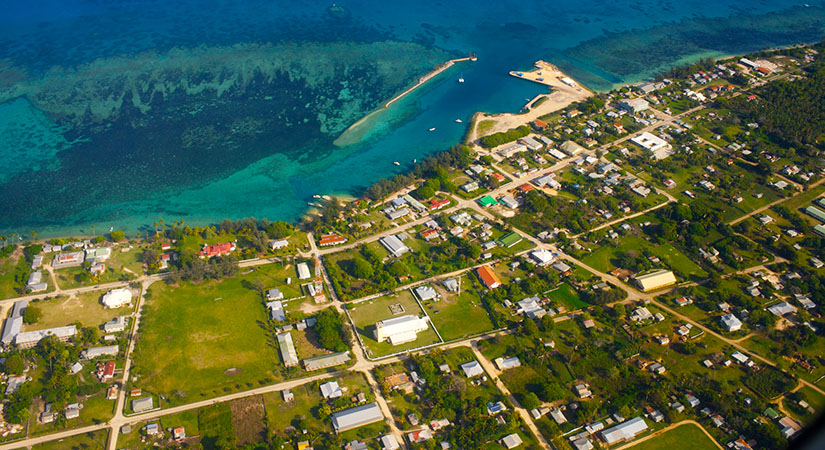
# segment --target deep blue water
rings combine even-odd
[[[250,216],[296,221],[314,194],[358,194],[372,182],[405,169],[413,161],[458,142],[473,112],[516,112],[543,88],[508,76],[509,69],[529,69],[537,58],[553,62],[592,89],[605,90],[616,84],[639,81],[685,58],[746,52],[772,46],[821,40],[825,26],[824,2],[760,1],[513,1],[483,2],[462,0],[410,2],[366,1],[337,2],[345,11],[331,15],[328,4],[297,1],[97,1],[85,0],[7,1],[0,19],[0,203],[0,232],[78,233],[92,225],[134,230],[159,218],[199,223]],[[363,142],[343,148],[331,144],[340,131],[408,85],[438,62],[474,51],[479,61],[462,63],[390,108]],[[255,58],[278,61],[280,72],[256,66]],[[318,61],[317,71],[305,68],[306,61]],[[197,83],[207,87],[201,90],[187,88]]]

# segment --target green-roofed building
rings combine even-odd
[[[819,234],[821,237],[825,237],[825,226],[818,224],[819,225],[815,225],[813,229],[815,233]]]
[[[805,212],[809,215],[813,217],[821,222],[825,222],[825,212],[818,208],[814,206],[807,206],[809,207],[805,208]]]
[[[816,205],[817,204],[822,207],[825,207],[825,197],[821,197],[815,200]]]
[[[517,244],[522,241],[522,237],[518,233],[512,232],[503,236],[499,239],[499,243],[503,246],[509,248]]]
[[[772,408],[768,407],[764,412],[763,414],[773,420],[777,419],[782,416],[777,412],[777,411]]]
[[[493,197],[489,195],[485,195],[485,196],[481,198],[477,201],[481,207],[489,207],[497,205],[498,203]]]

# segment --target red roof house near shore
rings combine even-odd
[[[486,287],[490,289],[494,289],[501,286],[500,280],[493,270],[488,266],[482,266],[477,269],[477,273],[482,282]]]
[[[330,234],[322,235],[319,242],[319,246],[327,246],[341,244],[347,242],[347,238],[340,235],[333,233]]]
[[[438,210],[444,207],[445,206],[450,204],[450,200],[448,199],[437,199],[430,201],[429,209],[432,210]]]
[[[201,258],[210,258],[214,256],[218,256],[225,255],[229,254],[236,249],[235,243],[223,243],[221,244],[205,245],[203,250],[199,253]]]
[[[535,119],[531,124],[535,130],[542,130],[546,128],[548,124],[544,121],[540,119]]]

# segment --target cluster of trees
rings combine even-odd
[[[205,260],[195,257],[180,257],[178,266],[170,266],[169,275],[167,281],[174,284],[182,281],[180,280],[197,282],[210,279],[220,279],[230,277],[236,275],[238,271],[238,258],[233,254],[215,257]]]
[[[426,158],[406,174],[399,174],[389,179],[382,178],[365,190],[365,196],[372,200],[379,200],[396,191],[422,178],[439,178],[443,189],[449,185],[445,176],[447,168],[466,169],[472,162],[474,153],[470,148],[464,145],[456,145],[447,150]]]
[[[496,133],[480,138],[478,143],[485,148],[493,148],[500,145],[515,141],[530,134],[531,130],[528,125],[522,125],[522,126],[503,132]]]
[[[322,347],[335,352],[342,352],[347,350],[351,341],[351,337],[349,331],[344,325],[342,315],[334,308],[328,308],[317,314],[317,321],[315,327],[315,332],[317,333],[319,342]]]
[[[760,129],[766,131],[769,135],[787,146],[800,145],[804,148],[808,146],[820,146],[819,140],[825,132],[825,63],[819,62],[811,69],[807,77],[792,81],[777,81],[765,84],[756,91],[760,101],[749,101],[741,96],[719,101],[721,106],[732,109],[760,124]]]

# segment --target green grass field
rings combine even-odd
[[[135,359],[135,372],[139,378],[133,385],[147,391],[168,396],[170,404],[180,404],[251,388],[256,385],[280,379],[278,373],[282,366],[275,341],[265,328],[267,317],[264,305],[257,292],[244,285],[253,274],[199,284],[183,283],[179,288],[157,283],[149,289]]]
[[[5,258],[0,258],[0,299],[5,298],[12,298],[21,295],[16,289],[24,286],[28,275],[29,267],[23,256],[22,251],[18,250],[10,256]],[[49,290],[55,289],[49,279]],[[17,274],[18,282],[14,281]]]
[[[43,311],[43,317],[35,324],[26,326],[26,330],[35,330],[63,326],[78,322],[85,326],[97,327],[117,316],[127,315],[132,312],[132,308],[126,307],[115,309],[105,309],[99,300],[106,291],[96,291],[79,294],[73,297],[64,296],[32,302],[31,305],[35,305]],[[137,295],[133,293],[133,303],[136,303]]]
[[[707,276],[707,273],[671,244],[655,245],[637,236],[626,236],[619,238],[619,247],[602,246],[583,259],[584,263],[595,268],[600,271],[607,272],[616,267],[613,262],[623,251],[632,250],[650,249],[651,253],[657,256],[672,270],[679,272],[685,276],[702,278]]]
[[[465,275],[462,279],[462,294],[449,293],[440,285],[434,286],[442,295],[442,299],[437,302],[428,301],[423,303],[433,323],[444,340],[448,341],[492,330],[494,326],[487,311],[482,304],[472,279]]]
[[[566,307],[568,311],[574,311],[589,306],[588,304],[581,300],[579,294],[572,286],[567,283],[564,283],[560,286],[546,294],[551,301],[554,301]]]
[[[690,424],[684,424],[668,431],[654,438],[648,440],[632,447],[634,450],[666,450],[685,449],[689,448],[692,450],[715,450],[719,448],[715,443],[702,432],[696,425]]]
[[[108,431],[104,431],[82,434],[59,440],[47,442],[33,446],[31,450],[101,450],[106,449],[108,437]]]
[[[402,290],[395,294],[359,303],[355,305],[348,305],[348,311],[358,333],[364,343],[368,356],[377,357],[415,348],[434,343],[439,342],[438,337],[432,327],[418,334],[418,338],[414,341],[394,346],[388,342],[377,342],[374,337],[375,323],[379,321],[395,317],[390,310],[390,305],[399,304],[405,309],[402,315],[415,315],[422,316],[423,312],[411,294],[408,290]]]

